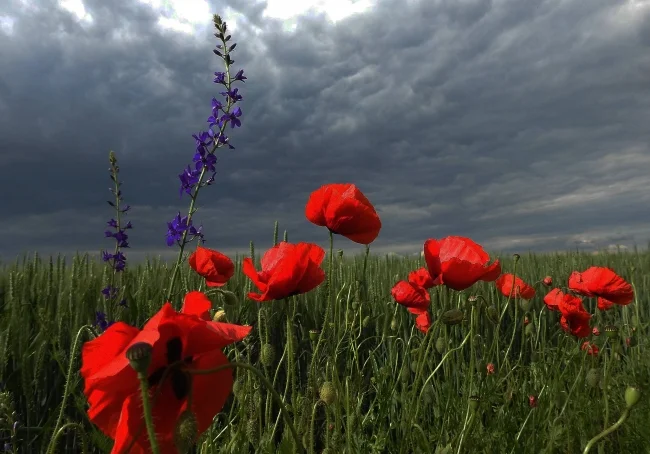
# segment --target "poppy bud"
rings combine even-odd
[[[542,281],[545,286],[549,287],[552,285],[553,281],[551,276],[546,276]]]
[[[441,317],[441,321],[445,324],[449,326],[460,324],[464,318],[464,314],[461,310],[457,309],[452,309],[443,313]]]
[[[213,321],[218,322],[226,322],[226,314],[224,310],[219,310],[214,314]]]
[[[238,300],[237,296],[232,292],[227,290],[223,290],[219,289],[222,299],[225,305],[232,306],[237,305],[239,301]]]
[[[532,305],[532,301],[531,300],[521,299],[520,301],[520,305],[521,309],[525,312],[528,312],[530,309]]]
[[[363,328],[369,327],[367,326],[369,325],[371,318],[370,320],[370,316],[367,316],[363,319],[362,324]]]
[[[618,335],[618,328],[614,325],[607,325],[605,328],[605,334],[611,339],[615,339]]]
[[[256,418],[250,418],[247,423],[246,430],[246,434],[249,440],[253,445],[257,445],[259,443],[260,435],[259,426],[258,422]]]
[[[151,357],[152,347],[150,344],[143,342],[137,342],[127,349],[126,356],[131,366],[137,373],[146,375],[148,369],[151,362]]]
[[[444,338],[442,337],[440,337],[436,340],[435,347],[438,352],[438,353],[442,354],[445,352],[446,348],[446,343]]]
[[[260,363],[265,366],[269,367],[273,365],[275,358],[275,347],[271,344],[267,343],[262,345],[260,353]]]
[[[592,334],[595,336],[599,336],[601,334],[599,329],[597,328],[599,327],[594,327],[592,330]]]
[[[351,306],[353,311],[355,311],[356,312],[359,307],[359,303],[357,301],[353,301]]]
[[[534,334],[534,326],[533,324],[530,324],[526,325],[524,332],[526,336],[530,336]]]
[[[536,408],[538,404],[537,397],[533,395],[531,395],[528,397],[529,401],[529,406],[532,408]]]
[[[400,378],[403,381],[401,382],[407,383],[409,380],[411,376],[411,372],[409,367],[404,366],[401,371]]]
[[[479,397],[475,395],[472,395],[469,399],[469,406],[472,411],[476,411],[478,409],[480,401]]]
[[[393,318],[390,325],[391,330],[395,331],[397,330],[399,325],[397,319]]]
[[[598,387],[601,378],[599,369],[595,368],[591,368],[587,373],[586,376],[586,380],[589,385],[590,386],[594,388]]]
[[[518,263],[519,258],[520,260],[520,255],[516,253],[514,255],[513,253],[513,258],[516,264],[517,261]]]
[[[312,342],[316,342],[318,339],[320,334],[320,330],[312,329],[310,330],[309,331],[309,337]]]
[[[343,257],[344,251],[341,249],[337,250],[337,251],[339,259],[342,259]]]
[[[497,324],[498,324],[499,320],[499,316],[498,311],[494,305],[492,305],[487,308],[487,314],[488,318],[492,323]]]
[[[236,398],[240,399],[245,396],[243,396],[245,385],[244,387],[244,382],[241,380],[235,380],[233,384],[233,389],[232,387],[233,394]]]
[[[639,344],[638,343],[636,336],[633,335],[627,338],[626,339],[626,345],[629,347],[633,347]]]
[[[627,409],[630,409],[638,403],[640,399],[641,395],[641,390],[637,387],[628,386],[625,392],[625,397],[626,405]]]
[[[487,373],[487,375],[491,375],[495,373],[495,367],[493,363],[488,363],[486,367]]]
[[[330,405],[336,401],[337,397],[336,391],[332,382],[326,381],[321,387],[319,393],[320,398],[326,405]]]
[[[174,431],[174,443],[179,453],[180,454],[186,454],[194,444],[198,436],[198,423],[195,415],[190,410],[185,410],[180,415]]]

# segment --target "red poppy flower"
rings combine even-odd
[[[581,350],[586,350],[588,355],[595,356],[597,356],[599,352],[599,347],[595,344],[588,341],[585,341],[581,346]]]
[[[487,375],[493,375],[495,372],[495,367],[493,363],[488,363],[486,367]]]
[[[509,274],[502,274],[495,282],[497,289],[504,295],[509,297],[512,293],[512,298],[520,298],[528,300],[532,299],[535,294],[535,290],[521,279],[520,278],[508,273]]]
[[[328,184],[311,193],[305,209],[306,218],[311,222],[320,226],[325,226],[335,234],[339,234],[359,244],[370,244],[376,239],[381,228],[381,222],[372,204],[354,184]]]
[[[244,274],[250,278],[253,283],[262,293],[248,292],[248,297],[259,302],[266,301],[279,300],[290,296],[308,292],[320,285],[325,279],[325,272],[319,267],[325,255],[324,249],[315,244],[302,242],[295,244],[281,242],[268,250],[261,259],[262,269],[258,274],[250,257],[244,259],[242,269]]]
[[[230,258],[217,251],[199,246],[193,254],[189,257],[188,261],[191,268],[205,278],[207,287],[222,287],[234,274],[234,265]]]
[[[555,288],[546,295],[543,300],[549,310],[554,311],[559,311],[558,305],[564,296],[563,292],[559,288]]]
[[[428,289],[436,285],[433,280],[428,270],[424,267],[417,270],[411,271],[408,275],[408,281],[421,287]]]
[[[162,454],[178,454],[173,439],[174,429],[180,414],[188,408],[187,396],[192,393],[191,410],[197,418],[199,434],[207,430],[216,414],[221,410],[232,388],[232,371],[228,369],[209,375],[190,375],[185,371],[196,369],[210,369],[229,362],[221,350],[228,345],[241,340],[249,334],[251,327],[241,326],[208,321],[204,318],[206,313],[206,299],[200,297],[199,292],[194,292],[186,297],[182,312],[176,312],[168,302],[145,325],[141,330],[121,322],[111,325],[103,334],[83,345],[81,375],[84,380],[84,392],[90,405],[88,412],[90,420],[115,441],[112,453],[122,453],[136,434],[140,433],[130,453],[135,454],[145,454],[151,450],[146,432],[140,430],[143,419],[139,381],[126,356],[126,350],[135,343],[144,342],[152,346],[152,361],[147,373],[153,395],[160,391],[152,406],[152,415]],[[183,364],[172,369],[165,381],[161,383],[163,372],[167,366],[183,359]]]
[[[432,326],[431,319],[429,312],[425,311],[417,315],[415,322],[417,329],[421,331],[422,333],[426,334],[431,326]]]
[[[428,239],[424,244],[424,255],[428,270],[436,285],[443,284],[454,290],[463,290],[468,288],[478,281],[495,281],[501,273],[501,268],[498,260],[489,266],[489,257],[482,247],[470,239],[456,236],[450,236],[440,240]]]
[[[595,336],[600,336],[601,333],[598,327],[594,327],[592,330],[592,334]]]
[[[426,312],[431,302],[428,291],[416,284],[401,280],[391,289],[391,294],[397,303],[406,307],[409,312],[416,315],[419,315]]]
[[[560,324],[563,330],[579,338],[587,337],[591,332],[589,324],[591,316],[583,307],[581,299],[575,296],[568,294],[562,294],[561,299],[558,300],[558,308],[561,314]]]
[[[582,273],[575,271],[569,276],[569,288],[579,294],[590,297],[598,297],[597,304],[599,309],[604,311],[610,308],[615,304],[620,305],[627,305],[631,303],[634,297],[633,289],[631,285],[609,268],[593,266],[589,268]]]

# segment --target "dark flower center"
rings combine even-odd
[[[183,347],[182,342],[177,336],[168,341],[166,345],[167,349],[166,356],[167,360],[167,364],[156,369],[148,378],[148,383],[150,388],[159,384],[164,374],[166,369],[181,360]],[[182,370],[182,364],[176,364],[169,372],[168,377],[171,381],[172,389],[176,398],[179,400],[186,398],[189,392],[191,381],[189,374]],[[183,359],[183,364],[190,364],[192,361],[192,356],[188,356]]]

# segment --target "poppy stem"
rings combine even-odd
[[[54,452],[55,444],[58,437],[58,432],[65,411],[66,401],[70,392],[70,387],[75,355],[78,347],[81,334],[85,331],[88,331],[94,338],[94,334],[89,325],[84,325],[79,329],[74,341],[70,355],[70,360],[68,368],[60,410],[53,431],[53,436],[48,445],[46,453]]]
[[[617,430],[628,418],[630,413],[630,409],[626,408],[621,416],[617,422],[594,437],[588,442],[584,449],[583,454],[588,454],[592,447],[600,440],[611,433]]]
[[[55,432],[52,441],[54,446],[59,437],[63,434],[66,429],[70,428],[74,429],[78,432],[81,442],[81,448],[82,454],[86,454],[88,452],[87,448],[87,444],[86,435],[84,431],[82,426],[78,423],[74,423],[70,422],[65,424]]]
[[[160,450],[157,441],[153,423],[151,403],[149,397],[149,388],[147,376],[143,373],[138,373],[138,377],[140,381],[140,385],[142,398],[143,413],[146,426],[150,442],[151,448],[153,454],[160,454]]]
[[[297,445],[299,452],[303,453],[305,452],[305,448],[302,443],[289,414],[280,395],[274,388],[271,382],[256,368],[248,364],[233,362],[210,369],[200,370],[187,370],[186,372],[192,375],[209,375],[226,369],[243,368],[253,373],[269,391],[278,404],[281,412],[284,417]]]

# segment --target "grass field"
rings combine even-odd
[[[639,387],[643,396],[619,428],[601,440],[591,453],[650,453],[650,407],[647,400],[650,375],[650,357],[647,346],[650,311],[650,252],[630,253],[521,255],[515,273],[537,289],[529,308],[497,293],[494,283],[480,282],[462,293],[439,286],[430,289],[433,324],[426,335],[416,329],[412,316],[391,297],[391,287],[425,264],[421,257],[368,256],[348,257],[335,253],[331,278],[313,291],[284,300],[259,304],[245,297],[252,284],[241,272],[241,257],[235,260],[235,274],[223,288],[238,296],[227,304],[213,291],[207,292],[213,302],[212,314],[223,308],[227,322],[254,325],[250,337],[224,350],[230,360],[254,365],[273,383],[309,452],[348,453],[581,453],[589,440],[619,419],[626,407],[624,395],[627,386]],[[109,307],[100,293],[109,271],[107,265],[83,255],[70,259],[29,257],[0,268],[1,381],[0,432],[15,453],[44,453],[66,394],[63,421],[78,422],[84,431],[67,430],[58,443],[58,452],[82,452],[81,439],[88,443],[87,452],[110,452],[111,442],[88,421],[79,368],[80,344],[93,336],[81,326],[94,324],[97,311],[139,327],[162,306],[171,271],[164,263],[150,262],[129,268],[121,276],[128,307]],[[202,453],[297,453],[293,437],[270,393],[251,372],[238,368],[232,397],[193,449]],[[595,309],[595,298],[585,298],[585,306],[602,335],[586,338],[599,346],[599,355],[591,356],[579,348],[583,342],[561,331],[557,313],[548,310],[542,301],[549,289],[539,282],[549,274],[556,287],[564,287],[572,270],[582,271],[592,265],[610,267],[635,287],[635,300],[629,305],[602,312]],[[186,291],[206,290],[203,279],[185,265],[173,303],[176,308]],[[454,307],[463,310],[465,320],[455,325],[443,324],[441,314]],[[334,290],[331,323],[322,326],[327,305],[328,285]],[[511,256],[502,256],[503,273],[512,273],[515,266]],[[501,315],[500,323],[490,319],[485,308],[494,306]],[[619,335],[608,337],[604,332],[607,325],[616,327]],[[495,373],[487,374],[487,363],[492,363]],[[66,391],[66,373],[73,371]],[[317,348],[318,335],[324,340]]]

